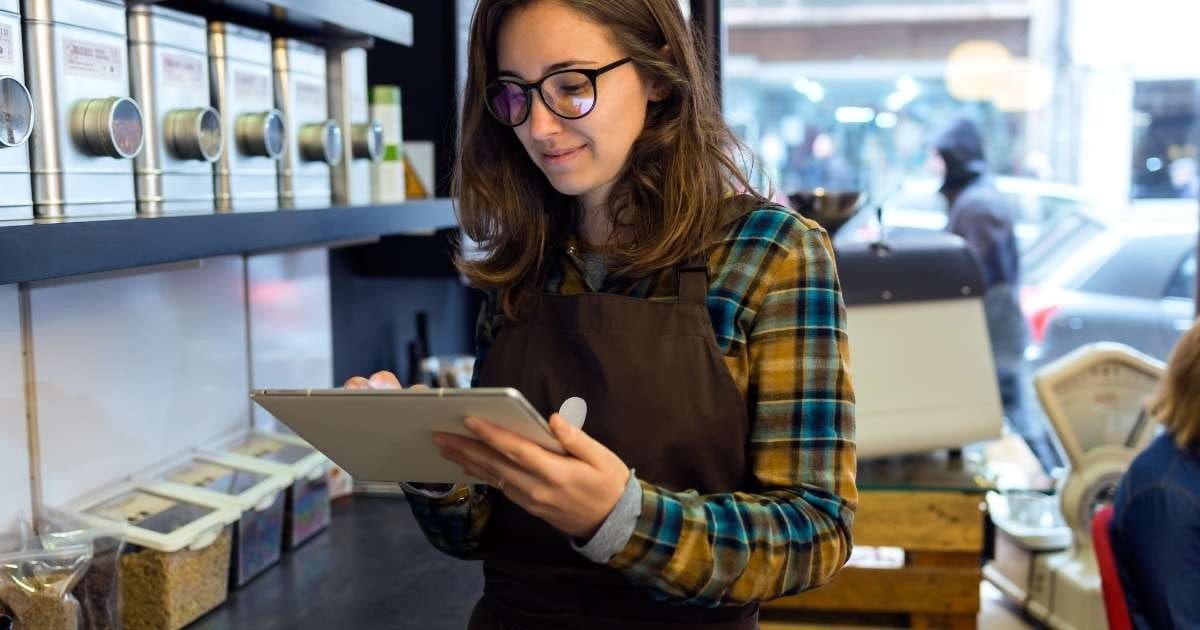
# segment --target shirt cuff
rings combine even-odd
[[[416,487],[405,482],[399,482],[400,487],[407,493],[418,495],[433,499],[439,499],[448,497],[456,492],[461,486],[461,484],[446,484],[448,489],[442,491],[430,490]]]
[[[581,546],[572,539],[571,544],[574,549],[593,562],[605,564],[626,546],[634,531],[642,509],[642,488],[636,477],[635,470],[631,470],[624,491],[614,507],[591,540]]]

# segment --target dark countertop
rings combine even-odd
[[[285,553],[280,562],[241,589],[231,591],[227,603],[188,627],[193,629],[298,630],[362,630],[406,628],[463,630],[483,585],[480,563],[461,561],[441,553],[426,541],[403,498],[355,496],[335,500],[331,527],[293,552]]]

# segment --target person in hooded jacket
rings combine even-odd
[[[1018,299],[1020,256],[1014,229],[1016,210],[997,189],[986,162],[982,136],[977,126],[969,119],[957,118],[937,135],[933,146],[945,166],[943,186],[939,189],[949,204],[947,230],[963,238],[977,256],[981,265],[985,288],[984,303],[986,319],[1005,416],[1009,426],[1023,438],[1047,471],[1062,464],[1040,415],[1030,413],[1029,376],[1024,354],[1030,336]]]

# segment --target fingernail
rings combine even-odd
[[[469,429],[474,431],[480,427],[480,422],[476,418],[468,417],[464,419],[464,425]]]
[[[434,443],[439,447],[443,447],[447,445],[447,441],[446,438],[440,435],[435,435],[433,439]]]

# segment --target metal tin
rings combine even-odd
[[[145,147],[135,161],[137,207],[140,214],[153,215],[183,212],[212,211],[214,207],[213,162],[219,158],[224,143],[218,114],[210,105],[206,22],[203,18],[157,6],[138,5],[130,8],[128,14],[129,46],[132,63],[133,93],[145,110]]]
[[[35,114],[31,95],[25,85],[23,38],[17,0],[4,0],[0,5],[0,220],[27,219],[33,216],[32,190],[31,186],[29,152],[25,145],[35,122]]]
[[[371,162],[382,160],[384,149],[384,130],[380,123],[371,119],[368,100],[367,51],[362,48],[349,48],[330,52],[327,59],[330,90],[330,113],[345,129],[349,129],[349,140],[341,162],[332,169],[332,186],[334,203],[341,205],[363,205],[371,203]]]
[[[280,206],[286,208],[328,207],[331,203],[331,166],[340,162],[344,148],[341,128],[329,115],[325,49],[294,40],[278,38],[274,42],[274,67],[276,104],[284,114],[287,127],[287,141],[280,161],[278,174]]]
[[[277,162],[284,152],[287,129],[282,112],[276,110],[273,86],[271,40],[267,33],[221,22],[211,22],[209,26],[209,47],[211,103],[219,111],[223,137],[229,140],[225,150],[215,163],[215,191],[217,212],[253,210],[273,210],[279,207],[277,176]]]
[[[22,0],[29,88],[34,98],[35,125],[31,136],[32,178],[36,214],[51,217],[134,214],[133,157],[142,148],[143,124],[140,107],[130,97],[124,3],[105,0]]]

